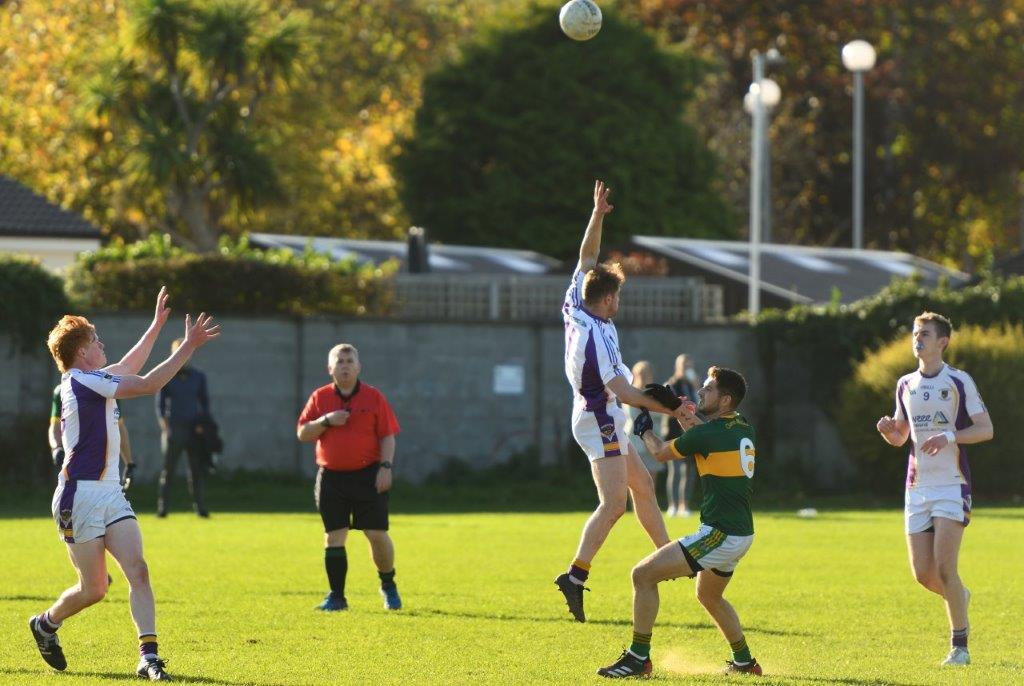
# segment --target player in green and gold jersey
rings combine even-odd
[[[729,643],[733,654],[726,671],[761,675],[761,667],[749,652],[736,611],[722,596],[737,565],[752,544],[754,531],[750,502],[756,455],[754,429],[736,410],[746,394],[746,382],[738,372],[722,367],[711,367],[704,385],[698,392],[697,412],[680,421],[685,433],[670,443],[662,442],[639,416],[635,425],[650,453],[661,463],[694,455],[704,495],[700,513],[701,524],[696,533],[664,546],[637,564],[632,571],[634,593],[633,616],[633,642],[616,663],[598,670],[601,676],[615,678],[648,676],[652,669],[650,654],[651,636],[659,607],[658,583],[683,576],[697,577],[696,587],[697,597]]]

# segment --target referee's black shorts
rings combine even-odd
[[[377,493],[375,483],[379,464],[374,464],[365,468],[352,471],[334,471],[321,467],[318,472],[314,491],[317,506],[323,522],[325,532],[346,528],[365,530],[389,530],[388,508],[389,492]]]

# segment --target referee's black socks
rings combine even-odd
[[[394,581],[395,571],[393,568],[390,572],[377,572],[381,582],[381,587],[383,590],[387,590],[397,587]]]
[[[343,546],[325,547],[325,566],[331,592],[344,598],[346,576],[348,565],[346,548]]]

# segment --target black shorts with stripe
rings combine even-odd
[[[321,467],[317,475],[314,493],[318,509],[326,532],[347,528],[363,530],[388,530],[389,526],[388,506],[390,493],[378,493],[376,489],[376,477],[380,464],[374,464],[365,468],[352,471],[334,471]]]

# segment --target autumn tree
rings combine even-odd
[[[281,0],[272,12],[262,11],[254,28],[259,35],[295,11],[308,18],[301,33],[304,48],[295,77],[277,84],[249,115],[249,131],[273,169],[279,201],[255,203],[270,196],[256,195],[252,202],[228,201],[223,192],[214,201],[218,227],[225,232],[253,231],[391,238],[408,226],[389,161],[398,150],[398,139],[409,132],[424,74],[457,56],[461,39],[475,32],[479,19],[503,5],[517,6],[517,0],[468,3],[457,0],[331,0]],[[124,42],[133,46],[134,4],[46,0],[10,0],[0,8],[0,151],[5,172],[56,202],[85,216],[109,234],[130,239],[165,230],[168,223],[167,193],[138,161],[139,127],[83,105],[89,94],[84,84],[110,79],[109,62],[98,58],[119,47],[138,64],[161,66],[158,59],[139,60],[140,45],[124,50]],[[231,102],[239,106],[252,92],[243,88]],[[198,66],[192,60],[182,62],[189,70]],[[204,83],[194,86],[200,98]],[[185,45],[181,56],[192,55]]]
[[[749,125],[740,106],[751,77],[750,50],[777,46],[788,61],[770,74],[782,85],[783,99],[772,122],[775,227],[778,240],[830,245],[851,244],[851,78],[839,59],[842,45],[856,37],[871,41],[879,52],[876,67],[866,74],[866,239],[868,246],[904,249],[970,267],[971,257],[990,249],[1005,251],[1018,245],[1021,216],[1021,154],[1024,132],[1024,56],[1017,46],[1024,42],[1024,1],[941,0],[908,3],[897,0],[825,0],[813,3],[784,0],[764,4],[731,0],[624,0],[619,7],[675,44],[689,46],[714,66],[695,106],[695,122],[725,162],[724,189],[734,206],[744,206],[747,196]]]

